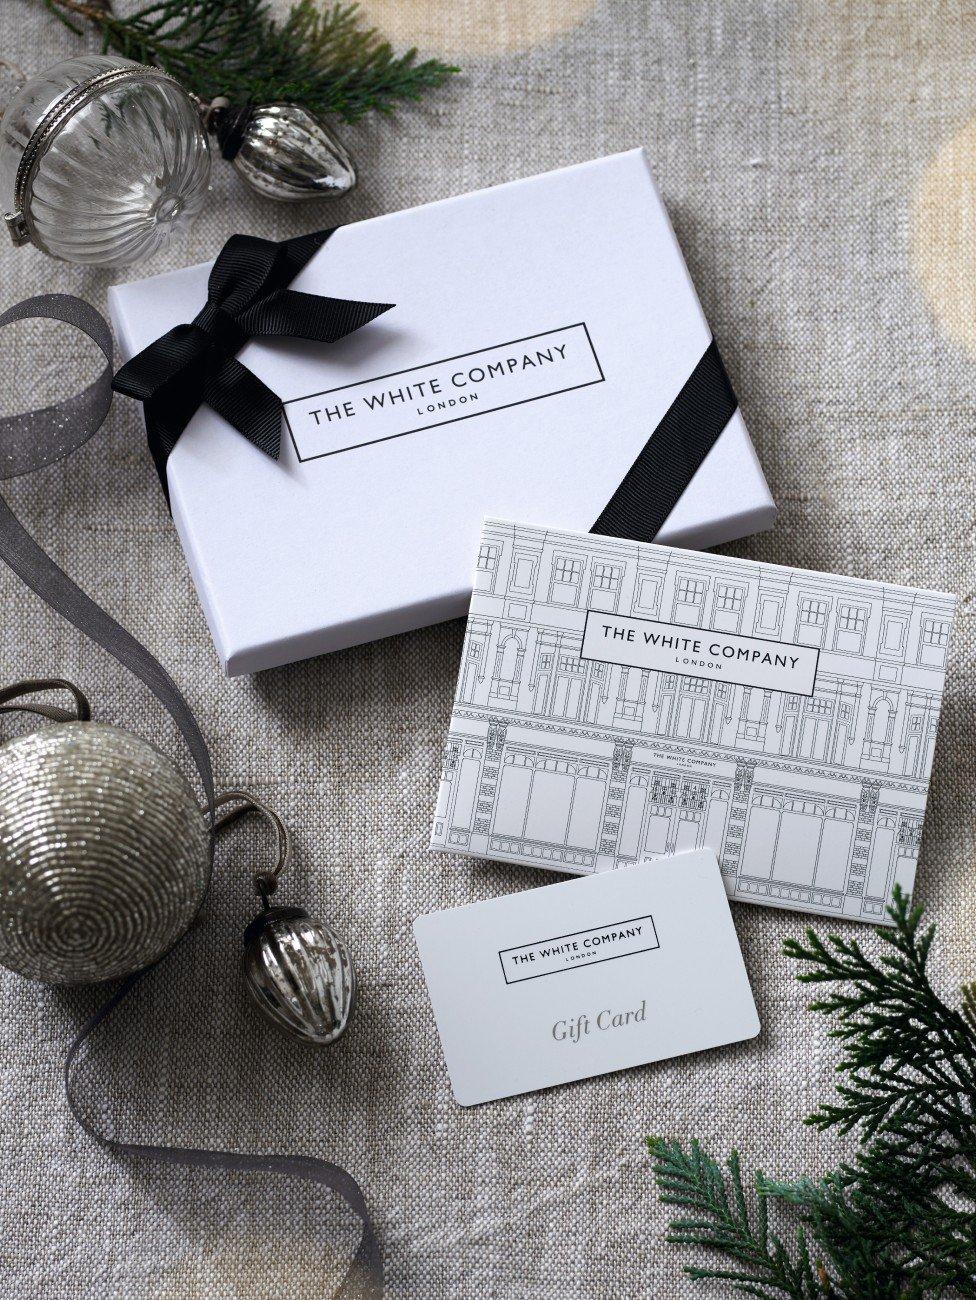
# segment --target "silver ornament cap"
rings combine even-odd
[[[346,1028],[355,1008],[358,985],[348,948],[330,927],[298,907],[267,908],[251,922],[244,934],[244,977],[248,991],[262,1012],[278,1027],[307,1044],[324,1047],[336,1041]]]

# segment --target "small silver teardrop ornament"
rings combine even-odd
[[[310,917],[304,909],[295,907],[266,908],[248,927],[244,936],[244,978],[249,992],[263,1013],[277,1026],[306,1043],[321,1046],[331,1044],[343,1033],[351,1018],[356,1002],[356,976],[347,947],[329,926]]]
[[[316,198],[341,197],[353,188],[357,179],[354,165],[346,149],[317,116],[296,104],[274,103],[251,108],[231,162],[240,176],[259,194],[275,200],[294,201]]]

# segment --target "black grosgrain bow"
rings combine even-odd
[[[201,402],[209,405],[260,450],[277,460],[280,451],[282,400],[240,362],[235,355],[250,338],[287,337],[333,343],[387,311],[393,305],[338,299],[294,291],[286,287],[334,231],[326,230],[278,243],[251,236],[233,235],[219,254],[209,276],[207,302],[192,322],[174,327],[122,366],[113,379],[113,389],[143,402],[150,449],[163,487],[167,493],[166,460]]]

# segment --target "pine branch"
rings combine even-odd
[[[916,1284],[935,1294],[950,1286],[956,1294],[976,1296],[976,1025],[964,990],[962,1013],[946,1004],[933,989],[926,971],[935,929],[922,927],[922,908],[912,908],[907,897],[897,888],[890,912],[895,928],[878,930],[886,951],[876,961],[867,957],[858,944],[830,936],[826,944],[808,930],[805,944],[789,939],[784,946],[786,954],[808,965],[797,978],[805,982],[838,986],[810,1008],[833,1019],[830,1034],[843,1044],[837,1102],[823,1104],[806,1121],[816,1127],[858,1132],[862,1144],[851,1162],[843,1165],[826,1184],[844,1192],[858,1212],[860,1234],[892,1259],[903,1260]]]
[[[657,1179],[666,1203],[695,1208],[698,1218],[674,1221],[669,1240],[714,1249],[738,1267],[747,1262],[748,1274],[707,1267],[687,1269],[694,1277],[738,1278],[757,1295],[835,1296],[861,1300],[908,1300],[932,1296],[976,1297],[976,984],[963,989],[961,1011],[950,1006],[932,989],[927,970],[935,929],[922,927],[922,913],[897,889],[889,912],[894,926],[877,931],[884,947],[878,958],[869,957],[858,942],[808,931],[804,941],[787,940],[784,953],[805,965],[797,978],[806,983],[830,986],[810,1008],[830,1018],[829,1034],[843,1045],[835,1101],[823,1103],[806,1121],[818,1128],[856,1134],[860,1145],[853,1157],[823,1178],[776,1182],[755,1174],[752,1187],[763,1230],[752,1231],[745,1205],[737,1155],[728,1163],[731,1199],[719,1166],[693,1143],[688,1155],[675,1143],[652,1141]],[[791,1223],[797,1244],[791,1256],[767,1227],[770,1206]],[[820,1290],[812,1292],[787,1288],[808,1285],[809,1242],[819,1255],[814,1271]]]
[[[101,33],[104,49],[167,71],[205,103],[222,94],[234,105],[295,102],[315,113],[334,114],[350,123],[370,111],[390,114],[402,100],[418,100],[426,90],[440,86],[459,69],[436,60],[418,61],[415,48],[398,56],[376,30],[363,24],[357,3],[320,4],[318,0],[296,0],[283,23],[272,19],[266,0],[157,0],[125,18],[86,0],[41,0],[45,7],[78,32],[77,18],[88,21]]]
[[[825,1103],[806,1121],[821,1129],[837,1126],[843,1133],[860,1127],[863,1140],[878,1138],[922,1158],[932,1143],[939,1163],[943,1162],[947,1138],[959,1154],[973,1154],[976,1101],[976,1030],[963,1014],[948,1006],[932,989],[926,970],[934,929],[921,930],[921,908],[910,908],[907,898],[897,889],[890,913],[896,928],[878,931],[884,943],[895,950],[874,961],[866,957],[858,944],[830,936],[826,944],[808,929],[805,943],[788,939],[784,945],[785,954],[810,966],[796,977],[803,982],[841,984],[841,988],[810,1004],[810,1009],[835,1019],[830,1035],[842,1041],[844,1053],[837,1069],[847,1078],[836,1087],[840,1103]]]
[[[804,1178],[791,1182],[759,1181],[765,1194],[799,1210],[801,1222],[824,1255],[824,1272],[834,1278],[839,1293],[854,1300],[908,1299],[914,1297],[941,1293],[950,1280],[960,1281],[959,1269],[954,1266],[947,1272],[933,1259],[930,1266],[912,1248],[912,1235],[905,1232],[905,1212],[895,1213],[890,1199],[868,1195],[832,1174],[819,1182]],[[924,1216],[929,1228],[935,1227],[935,1201],[931,1202],[919,1191],[910,1212]]]
[[[687,1152],[676,1142],[650,1137],[646,1141],[655,1161],[655,1177],[663,1202],[694,1214],[673,1219],[666,1239],[675,1244],[700,1246],[719,1252],[740,1267],[731,1269],[685,1266],[685,1271],[695,1279],[713,1278],[732,1282],[734,1290],[758,1297],[788,1297],[792,1300],[824,1300],[837,1294],[816,1277],[802,1230],[796,1234],[796,1259],[792,1259],[780,1238],[769,1232],[767,1208],[768,1195],[760,1173],[754,1177],[756,1207],[750,1217],[738,1153],[733,1151],[726,1163],[727,1174],[693,1139]]]

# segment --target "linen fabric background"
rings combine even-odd
[[[975,974],[973,505],[976,410],[976,81],[976,18],[971,5],[708,0],[697,5],[619,0],[371,0],[366,12],[396,40],[458,61],[464,76],[395,119],[339,129],[361,166],[361,187],[342,203],[282,207],[251,197],[227,166],[215,161],[213,198],[191,237],[131,276],[211,258],[235,230],[276,238],[390,211],[641,144],[645,145],[782,514],[775,530],[731,548],[753,558],[951,590],[961,597],[917,887],[942,932],[933,970],[946,989]],[[680,1273],[691,1256],[666,1244],[643,1135],[697,1136],[718,1155],[738,1146],[746,1166],[786,1176],[824,1171],[850,1144],[800,1125],[831,1087],[837,1055],[779,947],[806,923],[800,914],[733,906],[764,1030],[745,1045],[465,1111],[452,1101],[410,927],[418,913],[542,884],[552,876],[431,854],[425,850],[463,630],[457,622],[246,679],[223,680],[146,450],[136,404],[117,398],[104,431],[70,460],[5,489],[24,522],[71,574],[153,650],[182,685],[212,744],[219,783],[253,789],[294,826],[298,858],[279,895],[331,920],[352,944],[361,977],[361,1006],[350,1033],[327,1054],[291,1046],[249,1011],[239,977],[240,934],[252,911],[247,875],[271,853],[258,827],[235,830],[220,846],[214,890],[196,932],[100,1039],[86,1078],[92,1104],[121,1137],[333,1157],[360,1178],[379,1224],[392,1295],[412,1298],[720,1295],[725,1284],[697,1286]],[[290,1182],[200,1175],[112,1157],[86,1140],[65,1110],[60,1068],[67,1043],[100,994],[47,989],[2,973],[0,1264],[8,1294],[33,1297],[323,1296],[338,1279],[358,1234],[343,1206]],[[174,730],[145,691],[3,572],[0,680],[47,673],[69,676],[90,692],[97,717],[137,730],[190,768]],[[17,325],[0,336],[0,403],[5,412],[50,400],[94,365],[89,347],[64,328]],[[43,291],[75,291],[103,308],[112,274],[54,264],[32,249],[0,251],[0,307]],[[0,5],[0,50],[35,72],[83,45],[35,0]]]

